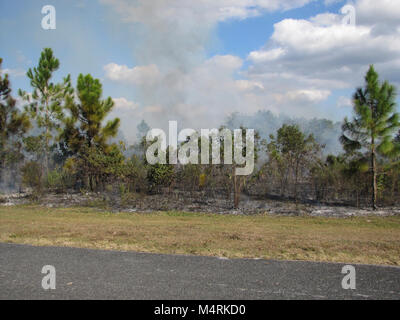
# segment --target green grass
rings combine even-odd
[[[291,217],[260,215],[250,216],[222,215],[172,212],[144,214],[132,213],[113,213],[91,208],[52,209],[35,206],[20,206],[18,207],[0,207],[0,242],[27,244],[43,246],[67,246],[100,249],[127,250],[146,252],[174,254],[188,254],[218,256],[233,258],[258,258],[292,260],[303,260],[332,262],[400,265],[400,217],[325,218],[315,217]]]

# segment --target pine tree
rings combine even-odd
[[[79,122],[78,126],[80,134],[88,148],[95,146],[106,150],[108,139],[116,136],[120,123],[120,119],[117,118],[109,121],[103,126],[103,122],[112,110],[114,106],[113,100],[109,97],[102,101],[102,85],[98,79],[95,79],[89,74],[85,76],[80,74],[78,78],[77,87],[77,94],[79,102],[75,103],[71,97],[68,100],[67,108],[71,111],[73,123]]]
[[[14,161],[23,156],[20,151],[21,147],[21,136],[26,133],[30,127],[30,122],[28,116],[24,113],[20,112],[16,106],[16,100],[11,96],[12,91],[7,73],[3,78],[1,70],[2,59],[0,57],[0,170],[3,170],[7,162]]]
[[[95,79],[89,74],[85,76],[80,74],[78,78],[76,92],[79,101],[75,101],[73,97],[69,95],[66,105],[72,116],[64,118],[64,130],[60,136],[60,140],[63,141],[65,148],[71,155],[75,155],[79,159],[84,161],[86,166],[90,166],[88,162],[91,159],[90,154],[106,154],[112,152],[114,148],[107,143],[109,139],[116,136],[120,125],[120,118],[109,120],[104,126],[103,124],[106,118],[112,110],[114,103],[110,96],[102,101],[102,85],[98,79]],[[93,175],[89,175],[89,181],[90,187],[93,191]]]
[[[59,60],[54,57],[52,49],[46,48],[42,51],[37,68],[28,69],[27,76],[30,80],[30,84],[34,91],[30,94],[20,90],[19,94],[28,104],[26,109],[30,114],[31,118],[35,120],[38,127],[44,130],[39,137],[43,144],[43,149],[45,150],[44,165],[47,174],[49,167],[49,155],[51,143],[54,143],[55,131],[59,130],[64,114],[64,102],[67,96],[72,94],[73,91],[71,87],[69,74],[62,83],[54,84],[52,80],[54,72],[58,70],[60,65]]]
[[[377,210],[377,179],[378,169],[377,156],[384,158],[394,153],[395,147],[393,136],[394,132],[400,127],[399,119],[399,115],[396,111],[396,94],[395,87],[387,82],[380,83],[378,74],[375,70],[373,65],[371,65],[366,75],[365,80],[366,83],[364,88],[358,88],[353,97],[354,107],[354,116],[351,122],[346,117],[342,128],[343,134],[340,139],[346,152],[351,153],[358,151],[365,153],[369,160],[371,173],[372,203],[372,209]]]
[[[294,193],[294,197],[297,203],[298,197],[298,186],[302,171],[306,169],[310,170],[312,166],[316,161],[319,154],[323,147],[316,142],[313,135],[306,136],[296,125],[287,125],[285,124],[278,130],[276,139],[272,134],[270,137],[271,141],[267,146],[268,153],[271,163],[275,163],[281,177],[281,192],[283,192],[283,187],[288,183],[287,179],[291,176],[293,177]]]

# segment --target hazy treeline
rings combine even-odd
[[[176,190],[207,197],[221,196],[231,198],[233,207],[239,206],[241,195],[284,198],[299,202],[309,201],[338,203],[361,206],[393,205],[398,203],[400,192],[400,125],[395,103],[396,93],[393,86],[386,82],[380,82],[372,65],[367,73],[365,88],[358,89],[354,95],[354,117],[340,124],[325,120],[300,120],[295,124],[293,119],[261,111],[254,116],[232,115],[224,126],[231,129],[246,128],[256,129],[255,153],[257,164],[252,176],[235,176],[235,165],[175,165],[163,164],[151,165],[146,162],[145,153],[149,143],[144,139],[150,127],[143,120],[138,127],[137,143],[131,147],[122,141],[115,143],[120,123],[120,119],[105,120],[115,105],[110,97],[104,99],[101,82],[90,75],[79,75],[75,85],[68,75],[59,83],[52,83],[54,73],[59,69],[59,61],[55,58],[51,49],[45,49],[42,53],[38,65],[27,73],[32,89],[30,93],[19,90],[18,95],[24,106],[23,110],[19,109],[7,75],[0,74],[0,179],[3,192],[28,187],[38,196],[48,191],[65,192],[71,190],[120,193],[121,197],[134,193],[163,193],[167,196]]]
[[[307,119],[295,117],[290,117],[284,114],[276,115],[267,110],[261,110],[252,115],[248,115],[236,113],[232,114],[226,121],[226,126],[230,129],[240,128],[241,126],[254,129],[258,132],[261,138],[268,139],[271,134],[274,134],[285,124],[297,125],[301,131],[308,135],[312,133],[318,143],[325,146],[323,150],[324,155],[328,155],[330,154],[337,155],[343,152],[342,146],[338,138],[341,134],[342,130],[342,125],[340,122],[336,122],[326,119]]]

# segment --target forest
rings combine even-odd
[[[219,129],[256,129],[255,153],[256,168],[251,176],[235,176],[235,165],[192,165],[148,164],[145,155],[147,146],[146,135],[150,128],[144,120],[139,124],[137,141],[133,146],[117,139],[121,119],[107,119],[115,104],[111,97],[103,97],[102,83],[90,75],[79,75],[75,85],[69,74],[59,83],[52,82],[61,64],[49,47],[42,51],[37,67],[27,71],[32,92],[13,91],[8,75],[2,73],[0,64],[0,190],[3,194],[13,190],[32,189],[32,197],[39,198],[46,193],[94,192],[118,194],[122,198],[134,194],[161,194],[168,198],[175,190],[203,197],[223,197],[231,200],[232,207],[238,208],[242,197],[256,197],[260,199],[281,199],[295,203],[323,203],[351,206],[376,208],[399,205],[400,185],[400,125],[396,102],[396,90],[394,86],[380,79],[373,66],[366,67],[365,87],[355,89],[353,97],[353,117],[344,119],[340,126],[327,120],[313,121],[327,132],[337,132],[337,135],[312,135],[305,119],[303,125],[294,123],[290,118],[278,117],[279,126],[274,128],[268,120],[276,116],[269,112],[261,112],[256,116],[257,122],[234,113]]]

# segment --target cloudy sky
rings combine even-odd
[[[3,67],[10,74],[14,88],[30,89],[25,74],[28,69],[36,65],[43,47],[52,47],[62,66],[55,77],[57,81],[70,72],[75,84],[78,73],[89,73],[102,80],[105,96],[111,96],[117,105],[112,115],[121,117],[124,134],[130,140],[134,138],[136,124],[145,118],[152,127],[166,128],[169,120],[178,120],[180,127],[207,128],[217,126],[232,112],[252,113],[262,110],[309,118],[324,117],[337,121],[351,114],[351,96],[355,88],[361,85],[369,64],[374,64],[383,79],[392,82],[400,89],[400,0],[356,0],[352,1],[328,0],[98,0],[0,0],[0,57],[4,58]],[[56,30],[42,30],[42,6],[51,4],[56,8]],[[344,24],[341,10],[346,4],[354,7],[356,15],[355,25]]]

